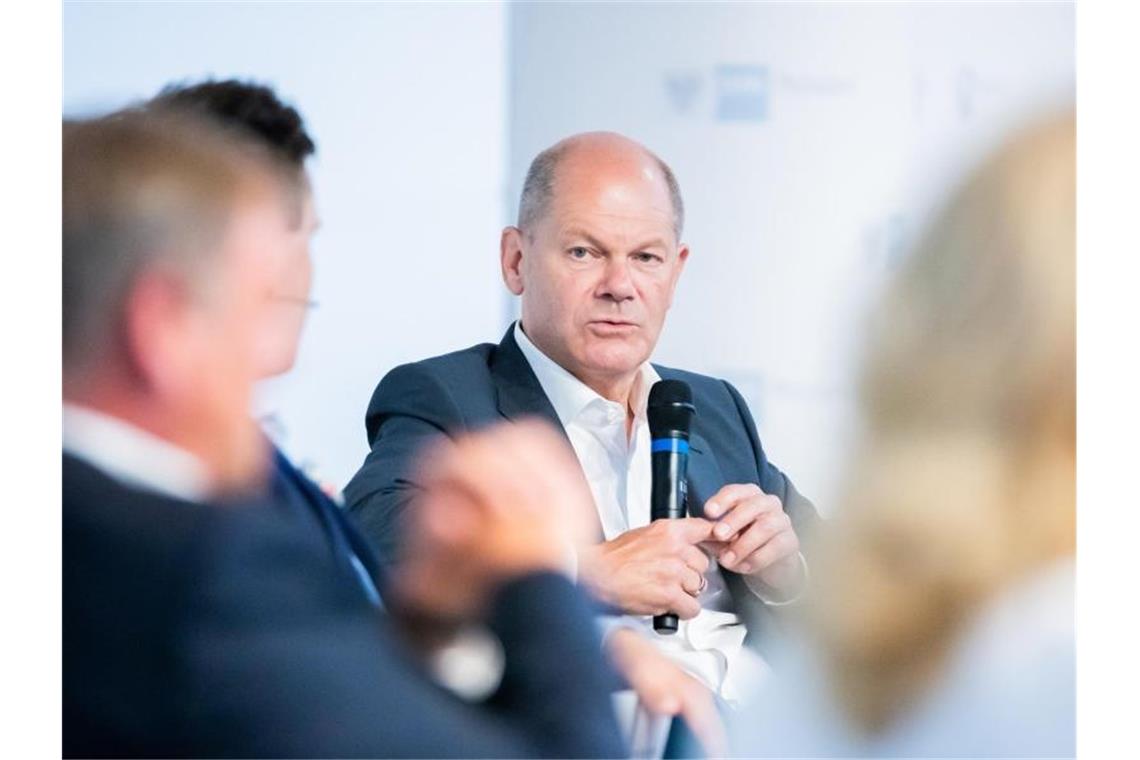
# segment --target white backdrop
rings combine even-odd
[[[287,451],[338,486],[348,481],[366,452],[362,416],[374,383],[395,364],[500,337],[516,308],[498,280],[498,228],[512,219],[525,166],[538,150],[575,131],[610,128],[644,141],[675,168],[685,196],[690,260],[656,360],[735,381],[754,409],[768,453],[826,513],[833,503],[852,421],[851,390],[865,307],[916,233],[933,200],[1011,126],[1074,96],[1074,11],[1068,3],[766,4],[733,3],[425,4],[267,3],[129,4],[69,1],[64,7],[64,110],[71,116],[111,108],[152,94],[169,81],[215,75],[252,77],[272,84],[302,111],[319,146],[313,174],[324,225],[315,242],[317,300],[294,372],[264,389],[263,406],[275,410]]]

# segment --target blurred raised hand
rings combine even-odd
[[[636,693],[640,704],[652,714],[681,717],[701,744],[707,757],[723,756],[727,750],[726,728],[717,708],[711,691],[668,658],[641,634],[634,630],[625,628],[614,631],[606,640],[606,647],[610,660]]]
[[[397,605],[414,616],[455,624],[479,619],[498,586],[513,578],[544,571],[574,574],[576,551],[590,540],[595,522],[593,502],[579,466],[565,439],[543,422],[527,421],[508,423],[440,443],[424,455],[418,480],[424,487],[409,515],[406,531],[407,550],[400,565],[394,569],[392,591]]]

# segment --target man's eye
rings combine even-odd
[[[660,257],[653,254],[647,253],[642,252],[635,255],[635,257],[638,261],[648,263],[654,263],[660,260]]]
[[[587,249],[580,247],[574,247],[569,250],[569,253],[572,258],[579,260],[583,260],[589,256],[589,252]]]

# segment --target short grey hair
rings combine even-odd
[[[258,194],[271,195],[282,191],[279,168],[268,155],[211,124],[183,115],[176,117],[125,111],[104,117],[63,123],[62,164],[62,343],[65,376],[83,371],[110,351],[122,316],[122,308],[140,275],[161,267],[183,277],[195,292],[206,292],[212,279],[212,267],[235,205]]]
[[[528,231],[547,213],[554,191],[554,184],[557,168],[568,152],[574,149],[574,143],[568,139],[540,152],[531,163],[525,178],[520,198],[517,220],[519,230]],[[684,206],[680,188],[674,173],[667,163],[651,151],[643,149],[661,171],[667,187],[673,211],[673,229],[676,240],[680,241],[684,224]]]

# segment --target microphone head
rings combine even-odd
[[[652,438],[683,437],[687,439],[689,434],[692,416],[695,412],[691,390],[688,384],[679,380],[661,380],[654,384],[650,390],[647,407],[648,422]]]

